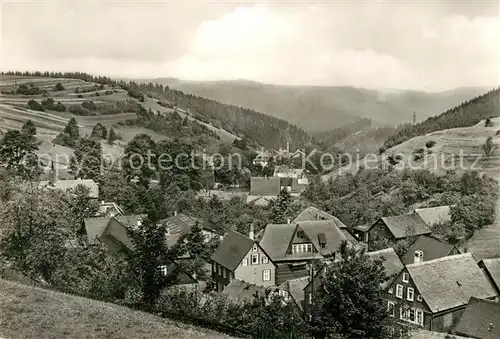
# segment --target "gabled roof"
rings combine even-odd
[[[338,227],[336,221],[332,220],[315,220],[313,221],[304,221],[296,222],[299,228],[303,230],[311,240],[312,243],[321,255],[328,256],[338,251],[342,243],[349,240],[351,243],[356,244],[357,242],[352,236],[348,239],[342,229]],[[325,248],[320,247],[319,237],[325,238],[326,242]]]
[[[448,244],[440,241],[432,237],[425,235],[421,235],[415,242],[414,244],[410,246],[405,254],[401,258],[404,264],[410,264],[414,263],[414,254],[416,250],[423,251],[423,260],[425,261],[432,260],[447,256],[454,247],[454,245]]]
[[[231,230],[227,234],[213,255],[211,259],[229,270],[234,271],[248,252],[256,242],[246,236],[239,233]]]
[[[482,298],[488,298],[496,296],[496,291],[476,262],[470,253],[449,256],[421,263],[408,265],[406,267],[422,297],[433,313],[440,312],[467,304],[471,296]]]
[[[49,181],[40,181],[39,186],[44,187],[51,188],[51,187],[65,191],[76,188],[78,185],[82,185],[88,188],[90,192],[89,193],[90,198],[97,198],[99,194],[99,189],[98,185],[94,180],[90,179],[77,179],[75,180],[57,180],[53,183]]]
[[[489,226],[486,226],[481,229],[475,230],[473,235],[468,241],[467,250],[473,254],[476,260],[486,259],[491,258],[496,258],[500,257],[500,225],[497,224]]]
[[[379,259],[383,259],[383,265],[385,273],[388,279],[385,283],[382,284],[382,288],[384,289],[390,285],[393,280],[404,268],[403,264],[397,255],[393,248],[386,248],[388,249],[377,250],[379,251],[367,252],[366,254],[370,259],[374,260]]]
[[[486,339],[495,338],[500,338],[500,303],[498,302],[471,297],[467,306],[459,321],[452,330],[452,332],[474,338]],[[492,332],[488,331],[490,324],[493,324]]]
[[[499,291],[500,291],[500,258],[495,258],[493,259],[484,259],[483,258],[482,263],[485,269],[493,281],[494,284]]]
[[[415,209],[414,212],[421,217],[424,222],[429,226],[433,225],[440,222],[451,221],[451,216],[450,212],[451,210],[451,206],[440,206],[436,207],[424,208]]]
[[[412,236],[432,233],[430,229],[425,223],[419,215],[415,214],[405,214],[403,215],[394,216],[388,217],[382,217],[381,220],[387,227],[396,239],[400,239]]]
[[[294,220],[294,222],[302,221],[323,220],[333,220],[337,226],[337,227],[342,228],[347,228],[347,226],[341,221],[336,217],[330,214],[315,207],[310,206],[312,207],[308,207],[301,212]]]
[[[259,244],[266,252],[272,260],[284,259],[296,229],[297,224],[268,224],[264,229],[260,236],[261,238]]]
[[[194,217],[188,216],[182,213],[179,213],[175,215],[164,219],[159,222],[165,223],[168,228],[169,235],[180,235],[184,234],[189,233],[192,227],[199,221],[201,227],[206,230],[213,232],[217,232],[217,230],[211,225],[199,219]]]
[[[455,335],[451,336],[447,333],[430,331],[419,328],[413,330],[411,330],[409,334],[409,339],[467,339],[467,338],[460,336]]]
[[[113,202],[102,202],[99,206],[99,211],[98,213],[103,216],[108,216],[106,215],[112,216],[108,214],[109,212],[109,210],[113,210],[114,208],[114,215],[122,215],[124,214],[123,210],[120,206]]]
[[[118,228],[116,224],[111,222],[114,221],[123,227],[128,226],[133,227],[137,224],[137,220],[145,218],[146,215],[124,215],[120,216],[112,217],[84,218],[84,223],[87,235],[88,242],[92,244],[99,240],[103,236],[107,235],[112,236],[128,247],[131,243],[126,234],[123,230]]]
[[[281,191],[280,178],[276,177],[252,177],[250,187],[250,195],[259,196],[275,196],[279,195],[280,191]]]
[[[111,219],[107,217],[99,217],[97,218],[85,218],[84,221],[87,237],[88,242],[92,244],[96,243],[99,237],[103,234]]]
[[[269,287],[260,286],[236,279],[235,279],[226,286],[222,292],[222,294],[226,296],[228,300],[235,304],[242,304],[245,302],[251,302],[255,297],[255,295],[267,297],[271,291],[271,288]]]

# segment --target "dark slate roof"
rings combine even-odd
[[[337,227],[342,228],[347,228],[347,226],[341,221],[336,217],[330,214],[315,207],[311,206],[302,211],[294,220],[294,222],[302,221],[323,220],[333,220],[337,226]]]
[[[429,226],[433,225],[440,222],[451,221],[451,216],[450,212],[451,210],[451,206],[439,206],[435,207],[425,208],[414,209],[414,213],[420,216],[425,223]]]
[[[494,338],[500,338],[500,303],[498,302],[471,297],[467,306],[459,321],[453,329],[452,332],[461,335],[469,336],[475,338],[487,339]],[[490,323],[494,325],[493,331],[489,332]]]
[[[280,178],[276,177],[252,177],[250,187],[250,195],[261,196],[275,196],[279,195],[280,191],[281,191]]]
[[[267,297],[273,288],[260,286],[236,279],[235,279],[226,286],[222,292],[223,295],[234,304],[242,304],[245,302],[250,302],[254,299],[255,295]]]
[[[330,255],[338,251],[342,242],[350,240],[352,243],[354,238],[348,239],[334,220],[316,220],[312,221],[301,221],[296,223],[307,235],[320,254],[324,256]],[[319,235],[322,234],[326,241],[326,248],[321,248],[319,241]],[[354,240],[354,244],[356,244],[357,240]]]
[[[201,227],[206,230],[214,232],[218,232],[213,226],[208,223],[204,222],[200,219],[194,217],[188,216],[182,213],[177,213],[179,214],[164,219],[159,222],[165,223],[168,228],[169,234],[174,235],[178,234],[179,235],[185,234],[190,232],[191,228],[199,221]]]
[[[483,259],[482,262],[486,270],[493,281],[493,282],[499,291],[500,289],[500,258],[496,258],[492,259]]]
[[[414,252],[418,250],[423,251],[423,260],[425,261],[437,259],[445,256],[452,250],[454,246],[450,244],[444,243],[432,237],[426,235],[422,235],[416,240],[414,244],[410,246],[405,254],[401,258],[402,262],[406,265],[414,263]]]
[[[112,218],[102,217],[96,218],[85,218],[84,221],[87,237],[88,242],[92,244],[96,243],[105,230],[109,223]]]
[[[100,238],[105,235],[112,236],[123,243],[126,246],[130,248],[130,241],[124,232],[116,223],[112,223],[113,220],[117,221],[118,225],[125,226],[136,227],[138,218],[139,219],[145,218],[145,215],[122,215],[109,218],[105,217],[93,218],[85,218],[84,223],[87,235],[88,242],[92,244],[96,242]]]
[[[393,280],[404,268],[403,264],[397,255],[393,248],[389,248],[381,250],[370,252],[365,253],[369,256],[369,258],[373,260],[383,258],[383,264],[385,273],[388,279],[385,283],[382,284],[382,288],[384,289],[390,285]]]
[[[260,239],[259,244],[266,252],[272,260],[276,260],[283,259],[286,254],[296,228],[296,224],[268,224],[264,229]]]
[[[432,312],[435,313],[457,307],[462,306],[467,304],[470,297],[473,296],[480,298],[488,298],[496,296],[496,291],[484,273],[479,267],[470,252],[441,258],[416,264],[406,265],[407,269],[420,293]]]
[[[231,230],[227,234],[213,255],[211,259],[229,270],[234,271],[248,252],[256,242],[246,236],[239,233]]]
[[[111,219],[101,237],[110,236],[117,240],[124,246],[130,250],[133,249],[133,245],[132,241],[128,235],[126,226],[115,219]]]
[[[358,225],[353,228],[357,230],[358,230],[362,232],[366,232],[370,229],[372,225],[368,224],[364,224],[362,225]]]
[[[473,235],[468,241],[467,250],[473,254],[476,260],[486,259],[491,258],[496,258],[500,257],[500,225],[496,224],[497,225],[486,226],[481,229],[475,230]]]
[[[404,214],[406,215],[401,215],[381,218],[384,223],[396,239],[401,239],[406,237],[431,233],[430,229],[424,222],[421,217],[416,214]]]

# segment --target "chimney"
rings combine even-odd
[[[414,252],[414,263],[419,263],[423,262],[423,251],[418,250]]]
[[[290,218],[287,218],[287,224],[290,224],[291,222]]]
[[[254,225],[252,224],[251,223],[248,237],[253,240],[254,240],[255,236],[254,235]]]
[[[174,216],[177,216],[177,210],[174,211]]]

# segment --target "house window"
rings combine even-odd
[[[326,248],[326,244],[325,243],[321,243],[320,245],[322,249]]]
[[[254,245],[252,249],[254,253],[255,252],[256,252],[258,248],[257,249],[257,245]]]
[[[262,264],[267,264],[268,262],[268,257],[264,255],[263,254],[261,258]]]
[[[278,294],[280,295],[278,296],[284,297],[282,298],[286,301],[288,301],[289,298],[288,293],[288,292],[283,290],[279,290]]]
[[[404,320],[406,315],[405,313],[406,313],[402,307],[400,307],[400,319]]]
[[[160,265],[160,270],[162,274],[162,275],[167,276],[168,272],[168,267],[166,265],[162,265],[161,267]]]
[[[409,309],[408,312],[408,321],[413,322],[415,322],[415,310],[413,309]]]
[[[308,296],[309,304],[312,304],[312,293],[309,293],[309,298]]]
[[[423,326],[423,311],[418,309],[416,311],[416,323],[419,325]]]
[[[242,266],[248,266],[248,259],[246,258],[244,258],[242,264]]]
[[[407,300],[410,301],[414,301],[414,289],[410,287],[408,287],[407,290]]]
[[[418,301],[422,301],[422,296],[421,295],[417,295],[417,299]]]
[[[271,273],[269,269],[265,269],[267,270],[263,270],[263,281],[270,281],[270,273]]]
[[[307,244],[307,252],[312,252],[312,244]]]
[[[390,316],[393,317],[395,316],[395,303],[390,301],[388,301],[387,310]]]
[[[258,264],[259,262],[259,255],[258,253],[256,254],[252,254],[251,259],[251,264],[254,265]]]
[[[394,288],[391,286],[388,290],[389,295],[390,294],[393,294]]]
[[[403,282],[408,283],[409,281],[409,274],[407,273],[403,273]]]
[[[399,298],[403,298],[403,286],[398,284],[396,286],[396,297]]]

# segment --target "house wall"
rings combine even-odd
[[[234,279],[234,272],[233,272],[219,264],[215,262],[212,262],[212,277],[214,281],[216,284],[216,289],[219,293],[220,292],[229,284],[232,279]]]
[[[276,263],[276,275],[275,279],[276,281],[276,285],[279,285],[285,281],[297,278],[304,277],[309,275],[309,270],[306,263],[299,265],[294,265],[289,262]]]
[[[386,239],[391,241],[395,241],[395,239],[392,234],[382,220],[379,220],[372,227],[367,233],[368,233],[368,247],[370,251],[372,247],[374,242],[381,239]]]
[[[260,246],[256,245],[256,252],[253,247],[248,252],[235,270],[234,275],[235,278],[250,283],[257,285],[266,286],[271,286],[275,285],[275,277],[276,273],[275,266],[267,256]],[[264,270],[270,270],[270,280],[266,281],[263,280],[263,274]],[[252,264],[251,259],[253,254],[258,254],[258,264]],[[262,259],[264,256],[267,257],[267,264],[263,263]],[[243,265],[246,258],[248,265],[246,266]]]
[[[321,285],[321,278],[326,272],[324,267],[320,273],[315,275],[311,282],[304,288],[304,314],[307,315],[310,313],[312,304],[311,302],[313,301],[311,295],[315,295],[314,294]]]
[[[405,269],[398,275],[387,289],[386,288],[385,298],[387,302],[393,302],[395,305],[395,319],[400,321],[400,309],[403,307],[408,307],[417,310],[423,311],[423,325],[422,327],[428,330],[431,330],[432,325],[432,314],[425,303],[424,299],[418,302],[418,297],[420,294],[414,283],[409,275],[408,283],[403,281],[403,273],[407,273],[409,272]],[[403,286],[403,293],[402,298],[396,297],[396,288],[397,284]],[[413,288],[414,292],[414,296],[413,301],[408,301],[408,288]],[[391,290],[392,287],[392,293],[389,293]],[[421,326],[416,324],[414,325]]]
[[[436,316],[432,317],[431,325],[430,330],[438,332],[449,332],[450,328],[457,324],[461,317],[466,307],[463,308],[446,313]]]

